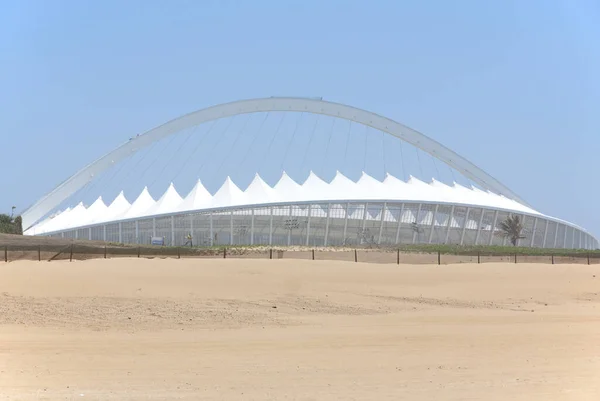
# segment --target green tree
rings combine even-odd
[[[517,215],[509,215],[506,219],[500,223],[500,234],[504,237],[509,239],[513,246],[517,246],[520,239],[527,238],[523,235],[524,227],[521,218]]]
[[[0,233],[11,233],[12,231],[12,219],[9,215],[5,214],[0,214]]]
[[[22,220],[20,216],[18,216],[14,219],[10,216],[6,214],[0,214],[0,233],[13,234],[17,234],[22,235]]]

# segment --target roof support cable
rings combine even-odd
[[[160,173],[156,174],[154,174],[154,178],[151,183],[150,185],[145,185],[151,189],[162,175],[169,163],[170,162],[166,160],[168,159],[160,158],[161,161],[165,161],[160,170]],[[170,135],[170,140],[160,153],[165,154],[167,154],[166,150],[171,147],[177,135],[172,135],[171,137]],[[150,166],[151,168],[154,164],[159,158],[156,159],[152,162]],[[148,170],[147,169],[144,173],[144,175],[145,175]],[[140,182],[145,183],[144,179]]]
[[[385,136],[385,134],[382,130],[381,132],[381,142],[382,146],[383,164],[383,176],[385,180],[385,178],[387,173],[386,156]]]
[[[178,156],[193,134],[197,131],[199,125],[195,125],[190,131],[182,142],[177,148],[169,160],[169,162],[165,165],[161,171],[156,177],[160,177],[164,172],[167,166],[169,166],[173,163],[174,159]],[[174,177],[173,180],[174,182]]]
[[[178,178],[188,164],[190,160],[196,153],[198,149],[206,138],[209,136],[212,131],[218,120],[213,120],[211,124],[207,130],[202,134],[197,144],[192,152],[188,156],[183,163],[174,177],[174,180]],[[192,177],[195,183],[198,177]],[[200,126],[197,124],[196,129]]]
[[[128,182],[126,181],[131,175],[131,174],[136,172],[139,166],[153,150],[158,142],[154,142],[151,146],[144,151],[143,155],[139,158],[131,169],[128,169],[119,184],[121,190],[123,189],[122,187],[124,182]],[[130,158],[133,160],[133,157]]]
[[[236,117],[237,116],[232,116],[234,117],[230,118],[224,130],[221,134],[219,134],[216,141],[215,141],[210,149],[210,153],[214,152],[213,151],[217,146],[220,142],[223,137],[225,136],[233,122],[233,121]],[[202,157],[202,162],[199,167],[197,171],[196,178],[197,176],[200,180],[201,178],[201,173],[204,168],[206,164],[207,157]]]
[[[352,121],[348,120],[348,129],[346,137],[346,142],[344,156],[343,164],[342,165],[345,171],[347,157],[349,144],[350,140],[351,133],[352,129]]]
[[[436,171],[438,181],[442,181],[442,179],[436,162],[435,157],[432,156],[434,155],[430,155],[433,162],[434,167]]]
[[[333,121],[331,127],[329,131],[329,135],[327,144],[325,150],[325,154],[323,158],[322,166],[321,167],[321,172],[323,178],[325,175],[325,166],[327,159],[327,155],[330,145],[333,131],[335,127],[336,122],[337,118],[332,118]]]
[[[306,158],[309,152],[310,146],[312,142],[316,129],[318,123],[321,115],[317,115],[311,134],[306,150],[304,154],[302,162],[300,165],[300,166],[304,166],[306,161]]]
[[[251,152],[252,147],[253,147],[257,137],[259,137],[261,133],[263,127],[270,115],[270,112],[267,112],[264,117],[261,121],[255,135],[253,135],[250,144],[246,147],[246,151],[244,156],[234,169],[230,171],[238,171],[240,167],[244,164],[248,156]],[[221,168],[225,160],[223,160],[221,165],[219,169]],[[236,141],[232,147],[233,148],[237,142],[237,137]],[[246,125],[243,126],[242,130],[244,130]]]
[[[100,196],[104,195],[104,192],[113,182],[114,177],[121,171],[126,164],[130,163],[133,158],[130,156],[129,158],[119,164],[118,167],[114,166],[109,170],[103,174],[89,186],[87,192],[81,197],[94,196],[96,199]],[[117,188],[122,185],[123,179],[130,174],[131,169],[125,171],[124,177],[120,179]],[[96,197],[93,191],[98,189],[99,193]],[[149,150],[155,145],[153,144]],[[112,175],[110,173],[112,169]],[[148,154],[146,153],[144,157]]]
[[[279,170],[283,171],[283,167],[285,162],[287,159],[287,155],[292,143],[293,143],[298,127],[300,124],[300,122],[304,115],[304,112],[301,112],[299,117],[296,121],[293,132],[292,131],[292,136],[290,140],[287,145],[286,149],[284,153],[284,156],[282,160],[280,165]]]
[[[265,154],[260,163],[256,173],[260,175],[260,171],[262,171],[264,164],[268,159],[268,157],[270,153],[272,145],[274,142],[276,137],[277,137],[283,122],[285,118],[286,113],[282,113],[282,116],[279,122],[275,131],[270,140]]]
[[[368,134],[369,128],[366,124],[365,126],[365,136],[364,151],[363,168],[363,172],[367,171],[366,170],[367,151],[368,145]]]
[[[403,154],[403,149],[402,140],[398,139],[398,141],[400,148],[400,156],[401,164],[402,180],[406,181],[407,179],[405,172],[405,162]]]
[[[417,156],[417,162],[419,166],[420,176],[421,174],[421,180],[426,181],[426,180],[424,177],[423,169],[420,158],[420,153],[418,148],[416,146],[415,148]]]

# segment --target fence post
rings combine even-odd
[[[397,249],[397,263],[399,266],[400,262],[400,249]]]
[[[138,253],[137,257],[140,258],[141,254],[141,248],[142,247],[138,246]]]
[[[4,257],[6,264],[8,261],[8,247],[9,246],[5,245],[4,250]]]
[[[354,250],[355,262],[357,262],[358,261],[357,256],[357,250],[356,249]]]
[[[517,264],[517,255],[515,252],[514,257],[514,263]]]
[[[223,251],[223,257],[225,260],[226,256],[226,248],[224,248]]]
[[[587,256],[587,264],[590,265],[590,254],[588,251]]]
[[[38,261],[41,261],[41,246],[42,245],[38,246]]]
[[[552,254],[551,257],[551,264],[554,265],[554,254]]]
[[[270,248],[269,255],[269,259],[272,259],[272,254],[273,250],[271,249]]]
[[[441,253],[442,252],[438,251],[438,265],[441,265]]]
[[[316,250],[312,249],[312,260],[315,260],[315,251]]]
[[[73,244],[71,244],[70,249],[70,262],[72,262],[73,254]]]
[[[108,258],[107,257],[107,249],[105,244],[104,251],[104,259]]]
[[[478,260],[478,262],[476,263],[480,264],[480,251],[478,251],[478,256],[477,254]]]
[[[180,247],[177,247],[178,259],[180,259]]]

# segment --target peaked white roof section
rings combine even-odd
[[[274,189],[280,197],[280,201],[285,202],[292,202],[300,198],[303,191],[302,186],[295,181],[284,171],[279,181],[275,184]]]
[[[214,195],[211,203],[211,207],[218,208],[241,205],[245,204],[245,196],[244,192],[239,189],[236,184],[232,181],[230,177],[228,176],[223,184],[219,189]]]
[[[64,228],[71,228],[81,226],[81,222],[85,219],[87,209],[81,201],[71,210],[67,216],[66,220],[62,223]]]
[[[334,177],[328,186],[328,190],[329,194],[328,198],[339,199],[337,200],[351,199],[357,195],[358,188],[356,183],[345,176],[339,171],[337,171]]]
[[[91,224],[97,221],[107,214],[108,207],[104,202],[101,195],[94,203],[88,207],[80,225],[84,225]]]
[[[95,222],[106,222],[118,219],[120,216],[124,215],[131,206],[129,202],[125,197],[122,190],[108,207],[104,214],[98,218]]]
[[[152,205],[145,211],[143,215],[157,215],[171,213],[178,210],[179,206],[182,204],[183,200],[175,188],[173,183],[171,183],[168,188],[162,196]]]
[[[271,187],[257,174],[244,192],[245,196],[245,201],[249,204],[274,203],[279,201],[278,191]]]
[[[177,210],[180,211],[187,211],[198,210],[211,207],[212,196],[208,190],[207,190],[199,179],[196,184],[178,207]]]
[[[146,212],[154,206],[156,202],[152,197],[149,192],[147,187],[145,187],[140,194],[127,211],[120,217],[124,219],[139,217],[147,215]]]
[[[352,198],[357,199],[363,199],[367,200],[376,199],[385,199],[385,188],[382,182],[377,180],[369,175],[363,171],[359,179],[356,183],[356,195]]]
[[[328,183],[324,181],[320,178],[311,170],[305,182],[301,186],[302,191],[300,195],[300,200],[325,200],[330,199],[330,187]]]

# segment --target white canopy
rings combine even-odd
[[[57,231],[91,224],[170,213],[236,206],[273,204],[284,202],[325,202],[337,201],[341,206],[347,201],[387,201],[459,204],[510,210],[517,212],[540,215],[540,213],[515,201],[493,193],[475,188],[467,188],[455,183],[452,187],[435,180],[428,184],[411,176],[407,182],[388,174],[382,183],[364,172],[356,183],[338,171],[330,183],[324,181],[311,171],[305,182],[300,185],[292,179],[284,172],[275,186],[271,187],[257,174],[248,187],[243,191],[228,177],[215,194],[211,195],[199,181],[183,200],[172,183],[158,201],[154,200],[145,187],[133,204],[129,204],[122,191],[107,208],[101,197],[87,208],[80,204],[40,223],[28,230],[27,234],[38,234]],[[395,221],[399,218],[404,222],[414,222],[417,218],[414,211],[405,208],[401,216],[398,211],[394,217],[388,210],[384,216],[385,220]],[[419,219],[427,222],[445,220],[426,211]],[[367,219],[381,219],[381,209],[367,210]],[[363,209],[350,208],[346,213],[350,217],[362,218]],[[325,211],[316,206],[312,210],[313,215],[326,215]],[[468,226],[476,226],[479,222],[469,221]],[[452,221],[451,225],[456,225],[457,221]]]

